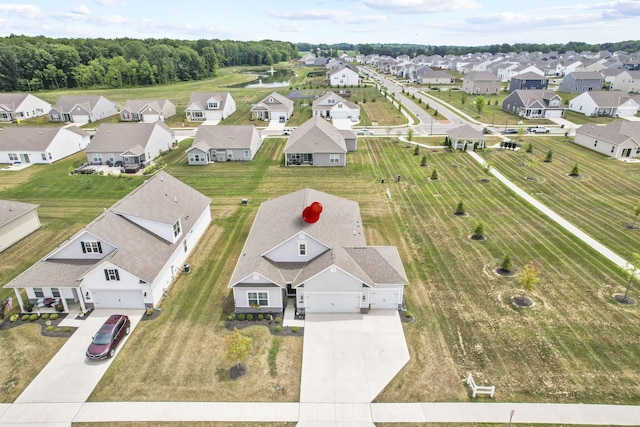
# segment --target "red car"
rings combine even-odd
[[[116,314],[110,316],[100,328],[94,337],[86,352],[87,359],[106,359],[114,356],[117,346],[124,336],[129,334],[131,325],[128,316]]]

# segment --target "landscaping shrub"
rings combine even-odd
[[[28,314],[24,314],[23,316],[22,314],[21,320],[25,321],[29,320],[29,316],[30,317]]]
[[[281,325],[277,325],[274,327],[274,331],[276,332],[280,332],[282,331],[282,327]]]
[[[59,314],[55,313],[54,313],[49,316],[50,321],[51,320],[55,320],[59,318]]]
[[[151,316],[154,312],[154,308],[149,308],[145,311],[145,315],[147,316]]]
[[[244,321],[245,319],[245,314],[243,313],[239,313],[237,317],[238,317],[238,320]]]
[[[9,319],[11,321],[9,322],[14,322],[20,317],[19,314],[12,314]]]
[[[65,326],[64,328],[63,326],[63,331],[66,332],[70,332],[70,328],[69,326]]]
[[[47,319],[49,318],[49,314],[47,313],[45,313],[41,315],[42,319]]]
[[[413,316],[412,312],[408,311],[405,312],[405,317],[408,318],[412,318]]]
[[[236,319],[236,314],[235,312],[230,314],[229,314],[227,319],[231,321]]]
[[[38,319],[38,314],[34,313],[29,316],[29,320],[32,321],[34,321]]]
[[[275,322],[278,324],[280,324],[282,322],[282,318],[278,316],[278,317],[275,318]]]
[[[54,326],[50,325],[51,326],[47,326],[46,330],[48,331],[52,331],[54,330]]]
[[[299,331],[299,327],[297,326],[293,326],[292,328],[292,332],[294,333],[298,333]]]
[[[56,327],[54,330],[54,332],[58,333],[62,331],[63,330],[59,327]]]
[[[271,321],[272,319],[272,315],[270,314],[266,314],[265,318],[266,318],[267,321]]]
[[[264,315],[262,314],[258,314],[257,318],[258,318],[259,321],[262,321],[264,319]]]
[[[254,317],[253,314],[250,313],[246,315],[246,319],[249,321],[252,321]]]

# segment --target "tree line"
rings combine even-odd
[[[215,76],[220,67],[235,66],[254,66],[269,65],[297,58],[298,54],[294,43],[270,40],[256,41],[208,40],[142,39],[120,38],[115,39],[65,38],[54,39],[41,36],[35,37],[11,35],[0,39],[0,91],[30,91],[67,88],[111,88],[165,84],[174,82],[205,79]]]

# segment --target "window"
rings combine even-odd
[[[19,158],[17,154],[15,153],[8,153],[9,160],[12,161],[19,161]]]
[[[102,253],[101,243],[97,241],[83,241],[85,242],[81,242],[81,245],[83,253]]]
[[[336,163],[336,164],[340,162],[340,155],[338,154],[330,154],[329,159],[330,163]]]
[[[52,154],[49,152],[48,154],[47,152],[49,160],[53,159],[52,158]]]
[[[244,158],[246,159],[250,159],[250,150],[244,150]]]
[[[97,162],[102,162],[102,155],[99,153],[93,153],[92,157],[94,162],[99,163]]]
[[[60,116],[57,114],[52,114],[51,116],[51,120],[54,121],[60,121]]]
[[[204,160],[204,156],[200,156],[202,155],[195,153],[197,154],[189,154],[189,162],[193,163],[197,163],[205,161]]]
[[[173,228],[174,237],[177,237],[180,233],[181,231],[180,222],[179,220],[174,223]]]
[[[341,102],[339,105],[338,103],[338,107],[340,110],[343,106],[343,105]]]
[[[43,161],[46,161],[47,159],[46,153],[41,153],[41,157]]]
[[[594,143],[594,147],[596,147],[598,142],[597,139]]]
[[[119,275],[119,273],[117,269],[104,269],[105,279],[108,281],[118,281],[120,280]]]
[[[611,153],[614,153],[615,151],[616,146],[612,146],[611,149]]]
[[[127,113],[123,113],[122,116],[123,120],[129,120],[130,118],[129,114]]]
[[[37,298],[42,298],[44,297],[44,293],[42,289],[43,288],[34,288],[34,293]]]
[[[214,101],[209,101],[208,104],[207,103],[209,109],[217,109],[218,107],[218,103]]]
[[[194,120],[203,120],[203,118],[204,116],[202,111],[195,111],[191,113],[191,118]]]
[[[188,248],[187,241],[186,238],[183,242],[184,253],[185,252],[187,252]]]
[[[249,305],[267,306],[269,305],[268,300],[268,293],[266,292],[248,292],[248,299]]]
[[[302,243],[298,243],[298,250],[299,256],[307,256],[306,243]]]
[[[217,157],[217,153],[216,150],[211,150],[210,153],[211,158],[213,159]]]
[[[51,289],[52,293],[52,296],[55,298],[60,298],[61,296],[60,292],[58,288],[53,288]]]

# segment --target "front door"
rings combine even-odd
[[[20,154],[20,156],[21,162],[26,164],[30,163],[30,158],[28,153],[24,154]]]
[[[631,153],[631,148],[624,148],[622,152],[622,157],[630,157]]]

